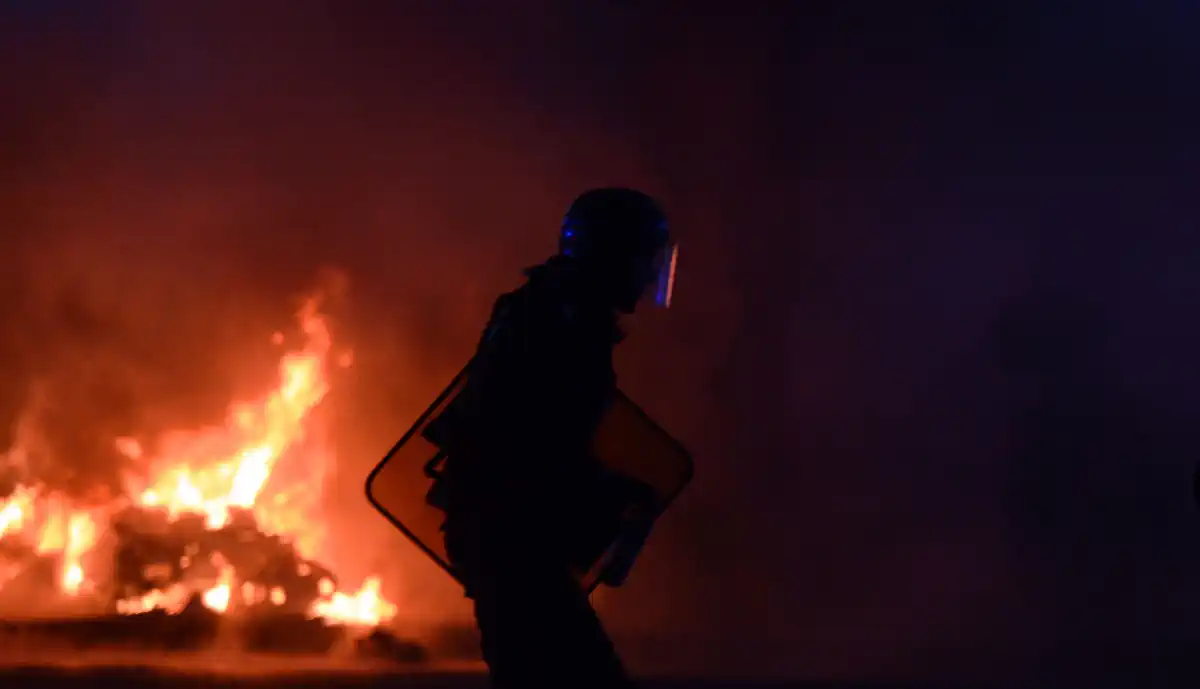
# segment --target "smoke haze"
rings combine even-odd
[[[88,3],[0,2],[0,216],[3,413],[14,421],[39,404],[47,452],[91,480],[109,480],[118,460],[97,437],[207,421],[272,372],[268,336],[329,267],[347,275],[349,288],[334,310],[336,337],[357,351],[353,374],[333,392],[342,527],[363,542],[364,569],[384,562],[409,605],[466,615],[457,594],[364,504],[364,474],[467,358],[492,299],[553,250],[557,219],[573,195],[588,186],[620,182],[661,195],[683,240],[677,309],[637,317],[619,359],[622,386],[695,451],[697,481],[664,522],[627,590],[605,595],[600,604],[636,662],[673,664],[690,670],[801,675],[952,674],[1065,643],[1141,647],[1193,641],[1198,567],[1188,486],[1195,454],[1197,306],[1195,176],[1198,55],[1170,27],[1197,19],[1097,4],[1053,18],[1014,4],[991,13],[923,2],[866,16],[825,3],[738,3],[736,12],[671,11],[671,3],[527,3],[515,9],[488,2]]]

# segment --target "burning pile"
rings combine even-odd
[[[312,431],[312,414],[328,393],[331,369],[351,365],[351,352],[335,352],[327,323],[313,298],[297,313],[303,344],[280,358],[277,385],[259,399],[232,405],[223,423],[214,427],[165,433],[149,444],[138,438],[112,438],[117,450],[143,469],[127,477],[123,496],[74,501],[25,475],[0,490],[0,552],[0,598],[20,581],[49,579],[61,600],[90,602],[95,609],[122,615],[176,615],[201,605],[213,614],[264,613],[373,630],[396,614],[396,608],[381,597],[379,579],[369,577],[357,591],[342,590],[333,572],[320,564],[326,542],[321,493],[332,464],[332,453]],[[21,464],[20,446],[3,456],[8,473]],[[285,346],[283,333],[275,333],[273,343]]]

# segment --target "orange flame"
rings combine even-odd
[[[302,558],[318,559],[325,543],[322,491],[333,457],[331,450],[310,436],[311,415],[330,391],[330,366],[346,367],[352,364],[352,352],[334,352],[328,324],[319,312],[317,299],[310,299],[299,309],[298,322],[305,341],[299,349],[285,353],[278,364],[278,383],[258,400],[231,404],[223,424],[195,430],[181,430],[163,434],[149,450],[138,438],[115,438],[117,451],[147,468],[144,478],[127,477],[127,492],[137,506],[164,510],[171,519],[200,514],[210,530],[227,525],[234,510],[250,510],[261,530],[290,542]],[[104,509],[75,507],[59,495],[26,484],[0,502],[0,538],[15,537],[30,541],[38,554],[56,556],[60,563],[58,588],[66,597],[92,593],[97,586],[87,567],[87,556],[93,551],[115,505]],[[134,614],[154,609],[178,613],[194,593],[203,604],[216,612],[228,612],[236,601],[265,601],[281,606],[287,599],[282,589],[259,591],[251,583],[239,586],[233,568],[218,563],[218,580],[205,591],[192,591],[178,584],[115,604],[119,613]],[[328,580],[321,581],[320,597],[311,607],[311,616],[353,625],[376,625],[396,615],[396,607],[381,597],[379,579],[370,577],[358,592],[337,592]],[[281,345],[286,341],[281,332],[272,334],[272,342]],[[6,582],[0,568],[0,587]]]

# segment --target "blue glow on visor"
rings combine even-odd
[[[669,308],[673,298],[678,259],[678,245],[673,243],[665,247],[658,271],[654,299],[655,306],[662,308]]]

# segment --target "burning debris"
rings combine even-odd
[[[336,592],[336,576],[316,562],[302,558],[288,541],[260,530],[251,512],[244,510],[232,511],[230,521],[218,529],[208,528],[202,515],[188,514],[172,519],[165,510],[131,508],[118,515],[112,527],[118,539],[114,560],[115,609],[121,613],[134,614],[156,609],[178,612],[199,592],[205,605],[219,613],[239,608],[249,611],[267,609],[282,614],[302,615],[314,610]]]
[[[86,602],[95,613],[89,624],[107,626],[104,635],[113,639],[140,629],[165,642],[182,635],[190,640],[207,639],[216,619],[236,618],[248,647],[263,648],[286,637],[321,649],[331,647],[345,630],[356,630],[361,647],[413,659],[413,648],[388,636],[381,627],[396,614],[396,607],[382,597],[378,578],[368,578],[358,591],[343,590],[333,570],[322,563],[325,543],[322,491],[333,455],[313,430],[313,413],[329,391],[331,367],[350,365],[350,352],[334,353],[329,329],[313,298],[297,314],[304,346],[281,355],[277,385],[258,400],[231,405],[223,425],[163,434],[149,447],[138,438],[112,438],[113,447],[141,470],[126,478],[124,495],[86,501],[70,498],[23,473],[22,448],[11,450],[0,467],[0,505],[0,599],[50,588],[59,600]],[[276,332],[271,341],[282,347],[285,337]]]

